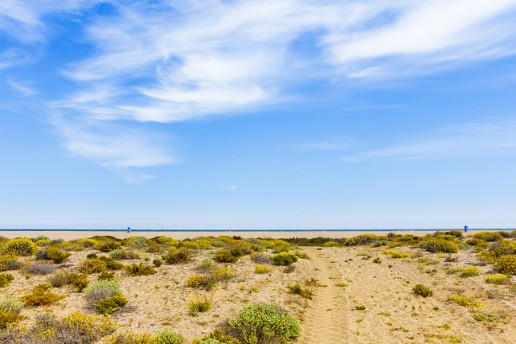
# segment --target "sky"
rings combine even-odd
[[[429,0],[425,1],[343,0],[213,0],[199,1],[177,0],[106,1],[90,0],[1,0],[0,5],[0,228],[172,228],[176,229],[403,228],[516,227],[516,0]]]

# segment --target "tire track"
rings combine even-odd
[[[347,313],[348,311],[346,293],[340,288],[335,286],[335,280],[330,279],[330,275],[329,268],[329,261],[322,257],[317,257],[317,251],[312,251],[311,258],[311,262],[315,277],[324,286],[317,289],[314,298],[306,312],[306,316],[302,324],[303,331],[299,343],[306,344],[315,344],[319,343],[330,344],[341,344],[348,343],[349,334],[348,332]]]

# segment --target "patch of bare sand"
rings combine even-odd
[[[515,306],[513,296],[506,287],[486,284],[481,276],[464,278],[446,273],[445,255],[437,255],[424,252],[421,256],[410,259],[394,259],[383,254],[381,248],[361,247],[310,249],[305,249],[313,258],[314,276],[322,281],[328,281],[328,288],[317,289],[317,296],[307,311],[308,315],[303,323],[304,331],[301,343],[440,343],[513,343],[516,337]],[[449,302],[448,297],[455,293],[462,293],[480,298],[484,304],[483,311],[490,312],[505,312],[506,319],[497,323],[479,322],[473,318],[473,310]],[[423,284],[434,290],[434,296],[425,298],[414,295],[411,288],[416,284]],[[459,254],[459,261],[454,265],[464,265],[473,259],[471,253]],[[397,249],[412,254],[420,251],[406,248]],[[379,264],[372,262],[377,256],[383,261]],[[342,292],[336,293],[335,288],[339,288]]]

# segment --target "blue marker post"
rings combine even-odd
[[[127,233],[131,233],[132,229],[131,231],[131,227],[127,227]]]
[[[464,232],[467,233],[468,231],[468,226],[464,226]]]

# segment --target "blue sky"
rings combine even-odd
[[[516,181],[516,0],[340,1],[277,0],[249,1],[189,1],[3,0],[0,4],[0,227],[213,228],[371,228],[516,226]]]

